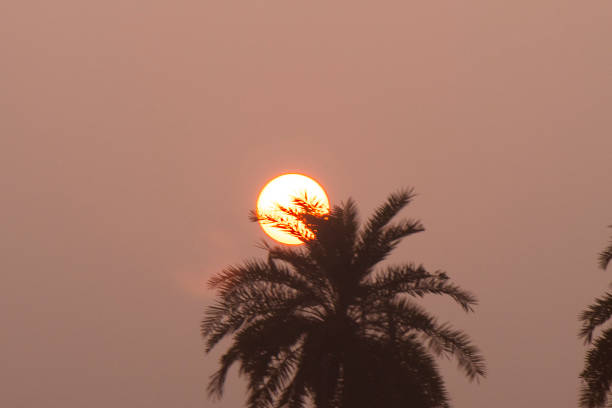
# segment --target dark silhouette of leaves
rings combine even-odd
[[[413,301],[429,294],[448,296],[469,313],[477,303],[474,295],[453,284],[445,272],[428,272],[423,266],[407,265],[377,267],[406,236],[425,230],[420,222],[411,220],[392,223],[393,218],[415,197],[411,189],[391,194],[360,229],[356,204],[349,200],[325,213],[306,197],[295,199],[296,208],[280,208],[280,215],[250,214],[253,221],[264,221],[283,229],[304,242],[301,247],[262,244],[267,253],[267,260],[252,260],[225,269],[210,279],[209,286],[218,293],[217,301],[207,309],[201,326],[207,353],[225,337],[231,337],[231,346],[221,357],[219,370],[211,377],[208,390],[211,397],[221,397],[229,367],[237,363],[248,382],[247,406],[251,408],[272,407],[302,408],[309,400],[318,408],[363,407],[368,406],[431,408],[449,406],[447,393],[434,359],[435,355],[454,358],[468,378],[477,380],[485,375],[484,360],[467,335],[445,323],[441,324]]]
[[[609,264],[612,259],[612,237],[608,245],[599,255],[599,266],[603,269],[605,270]]]
[[[605,329],[599,337],[593,341],[593,335],[595,330],[606,323],[612,316],[612,293],[608,292],[602,297],[595,299],[595,303],[589,306],[580,316],[582,327],[579,334],[587,344],[592,342],[592,346],[587,352],[585,359],[585,367],[580,376],[583,382],[580,395],[580,405],[585,408],[601,408],[612,403],[609,398],[612,381],[612,328]],[[599,267],[606,269],[612,257],[612,240],[608,247],[598,255]]]
[[[591,408],[602,407],[606,405],[612,382],[612,342],[612,328],[608,328],[595,341],[592,348],[587,352],[585,368],[580,376],[583,382],[580,399],[581,406]]]

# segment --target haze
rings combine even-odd
[[[0,407],[186,407],[243,407],[242,383],[234,375],[223,401],[207,401],[204,388],[220,354],[205,356],[199,333],[200,318],[213,297],[203,283],[224,266],[264,253],[255,246],[264,236],[258,225],[246,219],[264,182],[284,172],[302,172],[320,181],[334,203],[353,196],[365,216],[392,191],[411,186],[420,194],[403,216],[422,219],[428,231],[406,240],[394,255],[396,260],[421,262],[433,270],[441,269],[481,299],[476,314],[466,316],[453,303],[431,301],[427,304],[443,319],[468,332],[487,358],[489,377],[472,385],[450,363],[444,370],[454,407],[575,407],[585,348],[577,338],[577,314],[606,289],[612,275],[596,269],[596,255],[607,243],[612,222],[612,2],[601,0],[584,2],[563,0],[430,2],[382,1],[208,1],[204,0],[8,1],[0,6],[0,355]]]

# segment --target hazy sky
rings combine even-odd
[[[426,302],[440,317],[469,332],[488,360],[489,377],[478,385],[469,383],[452,364],[443,364],[455,408],[575,407],[585,348],[577,338],[577,313],[606,290],[612,275],[596,268],[596,255],[607,243],[612,216],[612,4],[609,0],[433,1],[384,1],[30,0],[7,0],[0,5],[0,406],[21,408],[200,407],[242,407],[242,383],[232,379],[226,398],[217,404],[206,400],[205,385],[219,355],[204,356],[198,325],[211,296],[203,282],[226,265],[263,253],[255,246],[264,233],[246,218],[263,183],[283,172],[303,172],[321,181],[334,203],[353,196],[365,216],[392,191],[411,185],[420,195],[403,216],[422,219],[428,231],[405,240],[392,260],[423,262],[428,268],[442,270],[481,299],[476,314],[467,316],[446,300]]]

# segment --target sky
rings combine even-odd
[[[230,408],[243,406],[245,388],[234,370],[224,399],[215,403],[206,398],[207,377],[214,371],[221,349],[205,356],[198,328],[205,308],[214,298],[205,281],[224,267],[264,253],[256,246],[265,235],[247,216],[265,182],[280,174],[295,171],[316,178],[326,189],[333,205],[354,197],[364,218],[393,191],[412,186],[419,196],[400,216],[421,219],[427,231],[404,240],[390,261],[422,263],[432,270],[445,270],[453,280],[479,297],[476,313],[467,315],[446,299],[433,299],[423,302],[436,315],[469,333],[486,358],[490,375],[478,384],[469,382],[451,362],[440,363],[455,408],[576,407],[585,347],[577,337],[579,312],[606,290],[612,274],[597,269],[597,253],[607,245],[612,221],[612,3],[607,0],[579,1],[553,0],[469,0],[460,2],[362,1],[55,0],[7,0],[0,5],[0,385],[0,407],[141,407]]]

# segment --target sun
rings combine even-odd
[[[322,213],[329,213],[329,201],[326,193],[319,183],[311,178],[300,174],[291,173],[279,176],[268,182],[261,191],[258,198],[256,207],[258,216],[287,217],[278,207],[281,206],[286,208],[297,209],[293,201],[296,198],[307,198],[309,202],[318,202],[322,209]],[[300,239],[264,220],[260,220],[259,223],[266,234],[275,240],[282,243],[292,245],[298,245],[304,243]],[[288,222],[294,222],[299,227],[301,223],[294,218],[296,217],[290,217]]]

